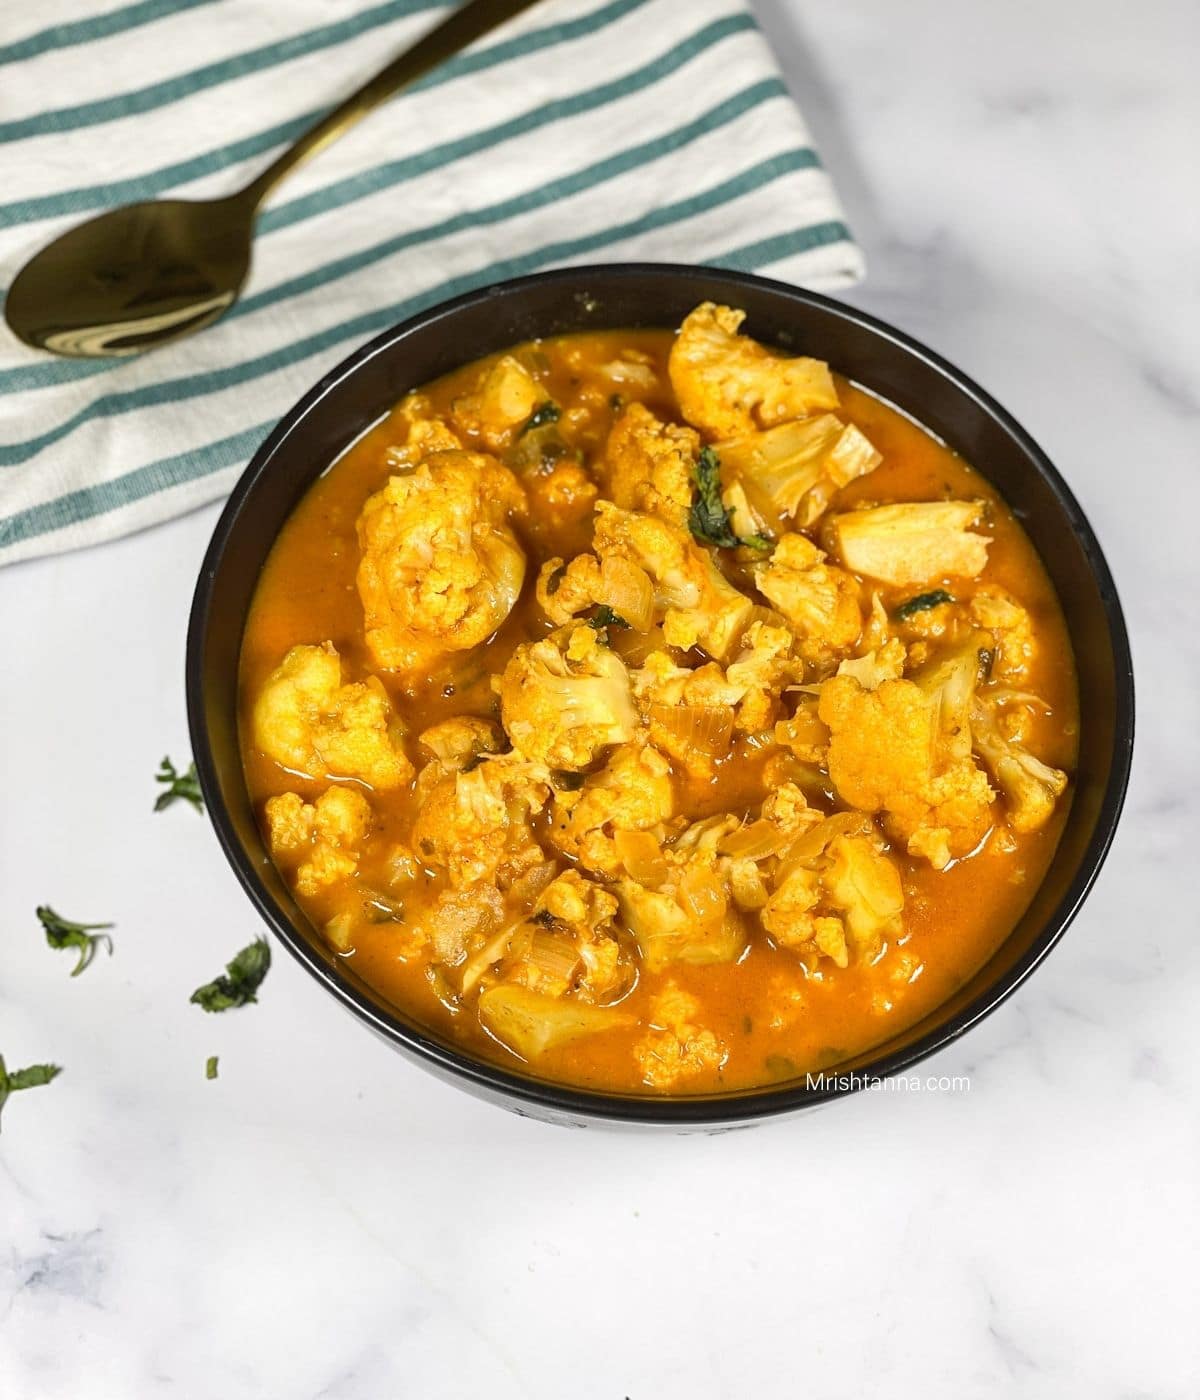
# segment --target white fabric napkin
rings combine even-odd
[[[33,352],[0,330],[0,563],[93,544],[161,521],[223,495],[276,420],[313,382],[360,343],[423,307],[489,282],[556,265],[638,259],[706,263],[756,270],[825,290],[860,278],[863,264],[797,108],[787,95],[771,52],[741,0],[546,0],[383,107],[281,185],[260,220],[251,276],[238,306],[210,330],[134,360],[70,361]],[[7,12],[0,40],[0,286],[7,287],[25,259],[74,222],[111,206],[164,194],[205,197],[232,192],[320,114],[439,18],[445,0],[128,0],[99,15],[92,0],[50,0]]]

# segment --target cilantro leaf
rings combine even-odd
[[[61,1067],[50,1064],[36,1064],[11,1072],[7,1070],[2,1054],[0,1057],[0,1112],[11,1093],[48,1084],[61,1072]]]
[[[269,943],[262,937],[242,949],[227,965],[225,974],[196,989],[189,1001],[200,1006],[207,1012],[221,1012],[257,1001],[256,992],[269,970],[271,958]]]
[[[194,761],[190,764],[186,772],[180,775],[169,757],[164,756],[155,778],[156,782],[165,786],[157,798],[153,807],[156,812],[164,810],[176,801],[181,799],[191,804],[198,813],[203,813],[204,807]]]
[[[561,408],[552,400],[547,400],[536,409],[522,427],[517,437],[521,437],[532,430],[557,422],[561,417]]]
[[[905,621],[917,613],[928,610],[944,604],[955,602],[954,596],[942,589],[939,589],[915,596],[898,605],[894,612],[894,618],[899,621]]]
[[[218,1056],[209,1056],[206,1062],[205,1073],[206,1079],[213,1080],[218,1078]]]
[[[85,970],[93,960],[100,943],[104,943],[111,957],[113,949],[111,937],[105,932],[92,932],[92,930],[108,930],[115,926],[111,923],[85,924],[64,919],[48,905],[37,906],[36,914],[43,927],[48,945],[57,950],[72,948],[79,950],[79,958],[70,976],[76,977]]]
[[[610,626],[627,629],[630,625],[624,618],[617,614],[606,603],[598,606],[593,615],[587,619],[587,624],[597,631]]]
[[[762,551],[772,548],[771,540],[761,533],[739,538],[734,532],[730,516],[722,500],[719,456],[712,447],[706,445],[701,450],[691,472],[695,493],[688,515],[688,527],[695,538],[722,548],[747,547]]]

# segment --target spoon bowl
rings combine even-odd
[[[15,334],[29,346],[73,357],[132,356],[200,330],[219,318],[237,298],[248,274],[256,211],[283,176],[342,135],[372,109],[497,26],[536,4],[539,0],[468,0],[310,128],[244,189],[223,199],[202,202],[177,199],[145,202],[114,209],[69,230],[30,260],[17,275],[5,298],[5,317]]]
[[[23,267],[9,290],[4,310],[11,327],[26,344],[69,357],[131,356],[200,329],[218,319],[236,299],[249,271],[255,206],[243,193],[215,201],[161,200],[117,208],[73,228],[45,248]]]

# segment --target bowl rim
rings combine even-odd
[[[205,804],[223,852],[260,916],[297,961],[362,1022],[428,1069],[518,1113],[577,1123],[599,1120],[614,1123],[721,1129],[818,1106],[905,1072],[949,1046],[1013,995],[1061,939],[1093,886],[1111,846],[1129,783],[1134,730],[1134,685],[1129,638],[1115,583],[1095,532],[1067,483],[1032,437],[1003,406],[952,363],[922,343],[876,317],[825,295],[748,272],[698,264],[632,262],[570,266],[487,285],[424,309],[359,346],[317,381],[282,417],[250,459],[222,509],[203,560],[191,608],[186,647],[186,699],[192,749]],[[650,276],[673,280],[702,277],[723,282],[734,296],[741,286],[820,309],[871,333],[938,373],[1016,443],[1050,487],[1083,548],[1101,596],[1115,668],[1112,766],[1092,833],[1067,890],[1026,952],[952,1017],[907,1046],[849,1070],[827,1069],[818,1089],[800,1082],[692,1096],[662,1096],[604,1092],[530,1077],[474,1057],[400,1018],[324,962],[311,941],[298,936],[262,880],[239,839],[224,799],[204,713],[204,652],[216,581],[226,547],[247,502],[283,444],[329,392],[379,354],[471,306],[520,295],[532,287],[560,282],[585,287]]]

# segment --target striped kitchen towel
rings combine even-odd
[[[0,561],[8,562],[108,540],[214,500],[227,491],[273,423],[320,375],[367,338],[426,306],[485,283],[556,265],[629,259],[712,263],[759,271],[826,290],[856,281],[863,266],[801,118],[744,0],[545,0],[382,108],[283,184],[261,217],[252,273],[240,303],[212,329],[134,360],[70,361],[38,354],[0,331]],[[235,190],[322,112],[435,21],[446,0],[103,0],[43,0],[36,6],[5,5],[0,40],[0,286],[7,287],[24,260],[72,223],[114,205],[169,193],[203,198]]]

